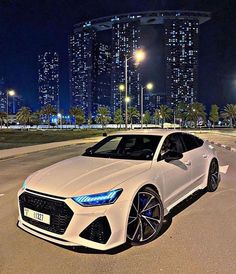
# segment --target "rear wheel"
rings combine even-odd
[[[132,204],[128,221],[127,233],[127,237],[129,241],[130,241],[132,245],[139,245],[144,244],[154,239],[159,233],[162,226],[164,212],[162,203],[160,198],[158,194],[152,188],[146,187],[139,191],[136,195],[134,199]]]
[[[219,182],[219,165],[217,160],[215,159],[213,159],[210,164],[209,168],[208,179],[207,189],[209,192],[213,192],[218,188]]]

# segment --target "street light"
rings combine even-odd
[[[146,88],[148,90],[152,90],[154,86],[153,83],[150,82],[148,83],[144,86],[141,86],[141,129],[143,129],[143,113],[144,97],[143,99],[144,95],[144,89]]]
[[[120,129],[121,129],[122,115],[122,94],[121,96],[122,92],[126,91],[125,90],[125,85],[124,84],[120,84],[119,86],[120,96]]]
[[[6,101],[7,107],[7,129],[8,127],[8,121],[9,109],[9,105],[8,107],[9,103],[9,96],[14,97],[15,95],[15,91],[13,90],[7,90],[6,94],[7,96],[6,95],[7,103]]]
[[[127,57],[129,56],[125,55],[125,130],[127,130],[128,120],[128,101],[127,103],[128,97],[128,76],[127,72],[128,66],[128,61],[133,58],[134,60],[135,58],[136,63],[138,63],[142,62],[145,58],[145,52],[141,49],[137,49],[133,54],[131,57]]]
[[[60,113],[58,113],[57,116],[58,119],[57,122],[58,125],[58,120],[60,121],[60,127],[62,130],[62,114]]]

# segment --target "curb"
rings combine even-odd
[[[236,148],[235,148],[222,144],[207,140],[205,140],[212,144],[217,145],[215,146],[221,147],[230,151],[235,152],[236,152]]]

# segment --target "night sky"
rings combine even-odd
[[[13,0],[0,0],[0,74],[6,78],[8,87],[16,89],[17,93],[25,97],[25,104],[36,110],[38,106],[37,67],[37,55],[43,50],[54,50],[58,52],[60,57],[60,99],[63,109],[67,110],[69,105],[68,62],[68,34],[72,31],[74,23],[114,14],[162,9],[203,10],[212,12],[212,19],[200,27],[199,84],[199,100],[208,106],[215,103],[221,106],[230,103],[236,103],[236,0],[127,0],[123,1],[101,0]],[[162,26],[146,27],[142,37],[143,45],[147,51],[148,57],[141,69],[145,72],[143,81],[150,80],[155,81],[156,92],[164,90],[164,75],[163,31]]]

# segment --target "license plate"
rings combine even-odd
[[[49,215],[39,212],[26,208],[24,208],[24,216],[28,217],[41,222],[43,223],[50,224],[50,215]]]

